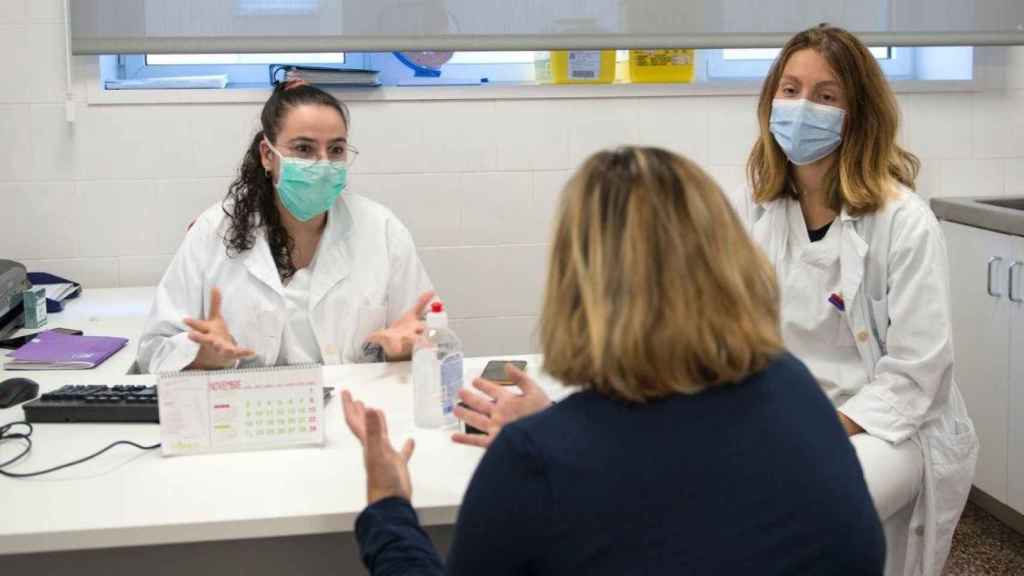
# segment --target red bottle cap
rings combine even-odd
[[[439,313],[443,311],[444,310],[443,303],[439,301],[434,301],[436,302],[431,303],[431,312],[434,313]]]

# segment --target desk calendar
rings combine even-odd
[[[162,454],[172,455],[261,449],[323,443],[323,405],[322,368],[316,365],[306,365],[236,370],[168,373],[158,376],[158,389]]]

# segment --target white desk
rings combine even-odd
[[[0,479],[0,555],[343,532],[350,532],[365,503],[365,478],[360,447],[344,425],[338,394],[327,404],[324,447],[166,458],[157,451],[141,452],[129,446],[119,447],[92,461],[35,479]],[[349,389],[359,399],[386,411],[391,437],[398,444],[411,435],[418,443],[411,464],[415,506],[424,525],[453,524],[465,489],[483,451],[450,442],[450,431],[416,429],[412,422],[412,395],[408,363],[335,366],[325,368],[325,385]],[[158,426],[144,424],[42,424],[35,427],[32,452],[12,470],[31,471],[74,460],[122,438],[148,445],[159,441]],[[98,370],[90,371],[27,373],[47,391],[67,383],[150,384],[153,376],[132,376]],[[528,370],[555,399],[565,395],[566,389],[539,374],[540,356],[509,356],[529,361]],[[465,360],[466,385],[481,372],[487,358]],[[0,424],[21,420],[24,414],[19,406],[0,411]],[[12,442],[0,447],[0,462],[11,457],[21,448]],[[93,320],[101,324],[110,320],[97,316]],[[133,348],[125,355],[130,365]]]

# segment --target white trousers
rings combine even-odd
[[[896,576],[904,573],[910,521],[916,497],[923,483],[924,465],[920,448],[909,440],[896,446],[865,433],[856,435],[850,438],[859,459],[868,489],[883,525],[887,547],[885,576]]]

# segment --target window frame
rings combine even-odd
[[[249,16],[253,15],[260,16],[272,15],[285,16],[316,16],[320,3],[316,0],[305,0],[301,2],[276,2],[272,0],[268,3],[264,0],[235,0],[235,14],[239,16]]]
[[[410,89],[416,86],[500,85],[518,94],[536,85],[533,81],[534,64],[520,62],[505,64],[486,64],[470,63],[446,65],[445,74],[440,78],[415,78],[412,71],[388,53],[345,53],[345,63],[336,65],[339,69],[364,68],[379,70],[385,87]],[[174,76],[192,76],[227,74],[229,79],[227,90],[266,88],[269,81],[269,65],[257,64],[229,65],[176,65],[164,64],[146,65],[146,55],[100,56],[112,63],[100,65],[101,81],[141,79]],[[953,48],[908,47],[891,47],[891,57],[879,61],[888,81],[916,83],[915,91],[928,91],[927,85],[935,85],[938,90],[967,89],[978,84],[978,75],[985,72],[978,67],[975,55],[978,51],[971,47],[958,47],[972,52],[970,58],[958,68],[950,69],[951,78],[933,74],[935,63],[947,60],[935,51]],[[658,93],[682,91],[699,93],[748,90],[765,78],[773,60],[725,60],[723,50],[697,50],[694,82],[685,85],[649,85],[643,88],[631,83],[633,91]],[[621,67],[625,51],[620,51],[616,59]],[[116,91],[101,84],[98,89],[102,92]],[[582,87],[570,85],[579,92]],[[122,89],[117,91],[128,92],[137,90]],[[621,87],[616,93],[628,91]],[[325,63],[310,63],[321,67]]]
[[[181,76],[228,75],[228,89],[240,87],[263,86],[269,85],[269,64],[147,64],[147,54],[132,54],[128,55],[117,55],[117,80],[142,79]],[[335,64],[321,62],[297,63],[295,65],[334,67],[342,69],[365,68],[367,58],[365,53],[342,53],[343,61]]]
[[[761,80],[765,78],[775,60],[761,59],[725,59],[724,50],[719,49],[706,51],[706,77],[708,81]],[[916,79],[916,48],[906,47],[889,47],[889,58],[878,60],[880,67],[888,80],[909,80]]]

